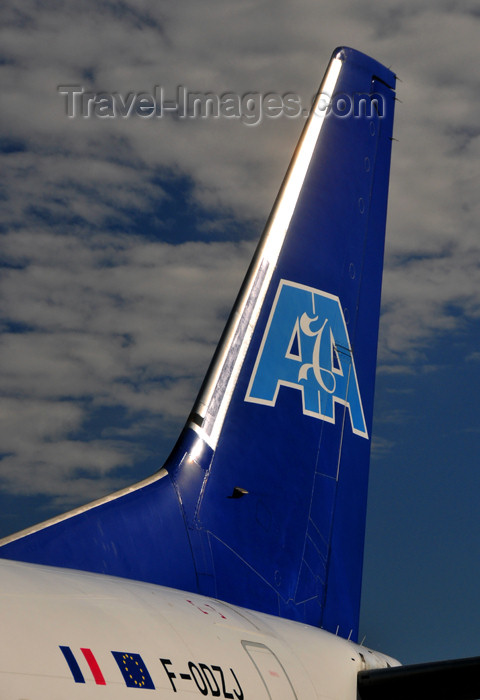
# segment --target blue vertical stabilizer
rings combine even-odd
[[[356,638],[358,621],[386,211],[394,105],[394,74],[378,63],[353,49],[339,48],[334,53],[256,253],[190,418],[163,470],[143,483],[2,541],[3,557],[108,573],[205,593],[243,606],[321,626]]]

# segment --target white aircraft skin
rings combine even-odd
[[[154,697],[169,698],[219,697],[233,700],[294,699],[351,700],[356,697],[357,673],[361,670],[399,665],[394,659],[313,627],[232,606],[210,598],[149,584],[96,574],[8,561],[0,561],[1,608],[0,693],[2,700],[122,699],[134,697],[112,652],[122,652],[122,657],[134,664],[138,653],[142,658],[131,679],[132,686],[155,693]],[[85,681],[77,683],[60,647],[69,647]],[[82,649],[91,651],[99,670],[94,673]],[[149,675],[145,677],[142,661]]]

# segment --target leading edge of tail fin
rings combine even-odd
[[[396,76],[380,64],[355,50],[339,47],[333,55],[255,255],[189,420],[163,470],[145,482],[4,540],[0,552],[4,557],[119,575],[204,593],[239,605],[325,627],[344,636],[357,636],[385,226]]]

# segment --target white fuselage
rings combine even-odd
[[[0,564],[0,646],[0,697],[4,700],[60,700],[102,698],[136,698],[135,689],[147,690],[152,697],[171,698],[219,697],[235,700],[260,700],[264,698],[356,700],[356,673],[364,669],[398,664],[394,660],[316,628],[232,606],[206,597],[144,583],[100,575],[2,560]]]

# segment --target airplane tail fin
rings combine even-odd
[[[2,541],[1,556],[126,576],[205,593],[239,605],[317,625],[356,638],[358,622],[387,197],[393,120],[395,75],[380,64],[355,50],[341,47],[335,51],[256,252],[191,415],[164,469],[147,481]]]

